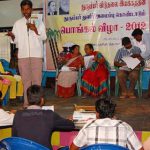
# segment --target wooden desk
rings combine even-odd
[[[78,133],[78,131],[74,131],[66,132],[68,131],[64,132],[57,131],[53,132],[53,133],[51,142],[53,147],[53,150],[57,150],[59,147],[64,146],[69,146],[75,137]],[[150,136],[150,131],[136,131],[136,133],[140,141],[143,142]],[[7,128],[3,129],[0,129],[0,140],[8,137],[11,137],[11,128]]]

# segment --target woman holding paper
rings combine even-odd
[[[71,53],[65,54],[67,55],[62,58],[58,58],[64,63],[64,65],[61,70],[58,76],[57,81],[57,96],[66,98],[74,96],[75,92],[76,83],[78,76],[78,69],[84,65],[83,58],[80,53],[80,49],[79,45],[73,45],[71,49]]]
[[[91,65],[88,65],[88,67],[90,67],[85,70],[82,78],[81,89],[84,93],[83,99],[84,97],[85,99],[87,95],[96,96],[97,96],[101,95],[107,91],[107,81],[109,73],[108,68],[108,64],[107,62],[100,52],[94,51],[93,45],[91,44],[86,44],[84,49],[85,49],[86,56],[94,56],[94,59]]]

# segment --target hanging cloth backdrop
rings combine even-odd
[[[65,43],[70,42],[78,44],[81,46],[81,53],[84,54],[84,45],[87,43],[93,43],[95,50],[99,50],[106,58],[110,62],[112,66],[114,58],[117,51],[121,46],[121,38],[125,36],[131,37],[132,31],[136,28],[141,28],[145,33],[149,31],[149,0],[53,0],[55,4],[56,8],[54,14],[48,14],[50,9],[48,5],[52,0],[44,0],[45,4],[45,8],[46,24],[47,29],[51,29],[51,32],[49,32],[48,37],[52,36],[57,38],[58,50],[61,51],[62,47]],[[49,48],[47,48],[47,58],[50,60],[47,60],[47,69],[51,69],[51,66],[49,66],[51,59]],[[61,10],[64,9],[64,11]]]
[[[8,61],[10,61],[10,41],[9,37],[6,36],[6,32],[1,32],[0,35],[0,58],[2,58]]]

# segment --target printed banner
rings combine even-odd
[[[149,4],[148,0],[45,0],[46,25],[47,29],[50,29],[54,32],[50,34],[53,35],[60,33],[61,38],[57,40],[59,50],[61,51],[64,44],[68,42],[74,43],[80,45],[81,49],[81,52],[84,56],[84,45],[87,43],[92,43],[95,49],[101,52],[110,63],[112,66],[114,59],[115,55],[118,49],[122,47],[121,43],[121,39],[126,36],[132,37],[131,36],[132,31],[136,28],[140,28],[145,31],[149,31]]]
[[[10,59],[10,40],[8,36],[6,36],[6,32],[1,32],[0,35],[0,58],[7,60],[9,63]]]

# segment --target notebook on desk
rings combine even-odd
[[[96,119],[96,115],[95,111],[74,111],[73,115],[73,119],[75,126],[77,129],[81,129],[87,122],[88,121],[92,119]]]
[[[91,106],[79,105],[74,104],[74,108],[77,112],[79,110],[90,111],[95,111],[95,106]]]
[[[91,119],[96,119],[95,107],[93,106],[80,106],[75,104],[74,106],[75,108],[75,112],[74,110],[73,117],[74,123],[77,129],[81,129],[87,122],[88,121]]]
[[[42,106],[42,110],[50,110],[54,111],[54,106],[53,105],[51,106]]]
[[[86,112],[88,111],[74,111],[73,116],[73,120],[78,120],[85,121],[91,119],[96,119],[96,115],[94,111],[90,112],[91,111]]]

